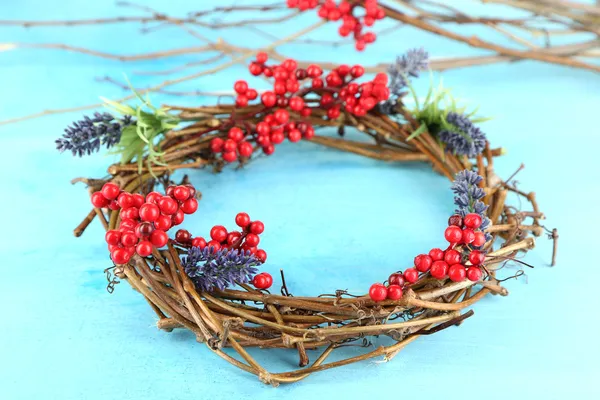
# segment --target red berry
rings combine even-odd
[[[265,91],[261,96],[261,100],[264,106],[269,107],[273,107],[276,103],[277,99],[276,94],[270,91]]]
[[[248,104],[248,98],[244,95],[238,95],[235,100],[235,102],[236,106],[241,107],[246,107]]]
[[[263,146],[262,151],[263,149],[264,154],[269,155],[273,154],[275,150],[274,146],[272,145],[266,145],[268,146]]]
[[[119,230],[126,231],[133,231],[137,225],[136,222],[130,219],[122,219],[119,225]]]
[[[383,284],[379,283],[375,283],[370,287],[369,291],[369,295],[372,300],[376,302],[384,301],[387,297],[387,289]]]
[[[119,186],[113,183],[109,182],[108,182],[103,185],[101,191],[105,198],[111,200],[116,199],[119,195],[121,190],[120,190]]]
[[[431,276],[437,279],[442,279],[446,278],[448,271],[448,264],[444,261],[435,261],[432,265],[430,272]]]
[[[253,147],[251,143],[247,142],[241,142],[238,146],[238,151],[241,157],[249,157],[252,155],[253,151]]]
[[[245,242],[248,246],[252,247],[256,247],[258,244],[260,240],[258,235],[251,233],[250,233],[246,236],[245,241]]]
[[[111,200],[108,206],[108,208],[114,211],[119,210],[120,207],[117,201],[115,200]]]
[[[300,85],[299,85],[298,81],[290,79],[288,79],[286,83],[286,90],[291,93],[294,93],[298,91]]]
[[[387,74],[383,73],[377,73],[374,79],[374,82],[377,84],[387,85],[388,81],[388,77]]]
[[[179,207],[177,202],[172,198],[167,196],[162,197],[158,202],[158,206],[162,214],[168,215],[172,215],[177,211]]]
[[[213,138],[210,143],[210,148],[213,153],[220,153],[223,149],[224,141],[222,138],[216,137],[217,138]]]
[[[301,111],[304,107],[305,104],[303,99],[300,97],[292,97],[289,102],[289,106],[292,110],[297,111]]]
[[[472,243],[473,246],[479,247],[484,245],[486,241],[485,234],[486,233],[479,231],[475,231],[477,232],[474,232],[475,237]]]
[[[322,70],[319,66],[312,64],[307,67],[306,71],[309,77],[313,78],[317,78],[322,74]]]
[[[212,240],[207,243],[207,247],[213,251],[214,252],[216,252],[221,249],[221,243],[215,240]]]
[[[184,214],[192,214],[197,210],[198,206],[198,201],[194,198],[192,197],[183,202],[180,209]]]
[[[461,254],[457,250],[451,249],[446,251],[444,256],[444,260],[448,265],[452,265],[457,264],[461,262],[462,258]]]
[[[427,272],[430,268],[433,262],[433,259],[428,255],[423,254],[416,256],[414,259],[414,264],[416,268],[419,272]]]
[[[237,148],[237,142],[231,139],[227,139],[224,143],[223,150],[225,152],[234,152]]]
[[[105,198],[103,194],[99,191],[98,192],[94,192],[91,197],[91,201],[94,207],[99,208],[104,208],[108,206],[110,202],[109,200]]]
[[[133,207],[135,206],[133,197],[131,194],[123,192],[118,196],[117,201],[121,208],[125,209],[128,208]]]
[[[278,122],[281,124],[282,124],[286,123],[289,119],[289,114],[287,110],[281,109],[277,109],[273,114],[277,122]]]
[[[234,90],[239,94],[244,94],[246,93],[248,89],[248,85],[246,81],[244,80],[239,80],[234,83]]]
[[[403,286],[404,284],[404,278],[402,274],[398,273],[394,273],[389,276],[388,281],[389,285],[394,285]]]
[[[465,280],[466,276],[466,271],[465,267],[461,264],[455,264],[451,266],[450,267],[448,271],[448,275],[451,280],[455,282],[460,282]]]
[[[153,231],[150,237],[150,241],[152,245],[158,248],[162,247],[166,245],[168,241],[168,236],[166,232],[158,229]]]
[[[263,63],[264,63],[268,60],[268,56],[267,53],[263,52],[258,52],[256,56],[256,61],[262,64]]]
[[[433,259],[431,260],[436,261],[443,260],[444,256],[444,251],[438,248],[434,248],[429,251],[429,256]]]
[[[128,247],[133,246],[138,242],[138,238],[135,233],[128,231],[130,232],[124,232],[121,237],[121,243],[124,247]]]
[[[475,266],[472,266],[467,269],[467,271],[466,275],[469,280],[475,282],[481,280],[483,274],[480,268]]]
[[[164,215],[162,215],[158,217],[154,223],[155,228],[161,230],[166,231],[170,229],[172,224],[172,221],[170,216]]]
[[[252,75],[256,76],[260,75],[263,71],[263,66],[258,63],[254,62],[252,62],[249,66],[249,71]]]
[[[145,202],[148,203],[153,204],[157,204],[159,200],[163,197],[163,195],[157,192],[154,191],[147,194]]]
[[[236,223],[239,227],[244,228],[250,224],[250,218],[248,214],[243,212],[241,212],[236,215],[235,220]]]
[[[263,263],[266,261],[267,257],[267,255],[265,251],[261,249],[260,249],[256,251],[255,255],[257,259]]]
[[[337,71],[340,76],[345,76],[350,72],[350,68],[348,65],[342,64],[337,67]]]
[[[287,90],[285,80],[276,80],[274,84],[274,90],[275,94],[279,95],[283,95],[285,94]]]
[[[273,281],[271,275],[267,273],[262,273],[255,275],[252,282],[254,286],[258,289],[267,289],[271,286]]]
[[[132,197],[134,201],[134,206],[139,209],[144,203],[145,201],[144,196],[138,193],[136,193],[132,195]]]
[[[165,191],[166,196],[173,197],[173,192],[176,186],[172,185],[168,185]]]
[[[455,226],[449,226],[445,231],[444,235],[447,241],[453,244],[460,243],[462,239],[462,231],[459,227]]]
[[[404,271],[403,276],[406,282],[413,283],[417,282],[419,276],[418,271],[414,268],[409,268]]]
[[[299,141],[302,139],[302,135],[300,131],[296,129],[294,129],[288,133],[288,139],[291,140],[289,141],[294,143]]]
[[[222,156],[223,160],[229,163],[235,162],[237,159],[237,155],[235,151],[225,151]]]
[[[241,129],[237,127],[232,127],[228,132],[228,138],[236,142],[238,142],[242,141],[244,137],[244,133]]]
[[[144,221],[148,221],[152,222],[156,220],[160,215],[160,210],[158,206],[154,204],[146,203],[140,207],[139,212],[140,219]]]
[[[139,212],[138,208],[134,207],[131,207],[126,209],[122,209],[120,214],[121,218],[126,219],[134,219],[134,220],[139,218]]]
[[[248,89],[248,90],[245,95],[250,100],[255,100],[258,96],[258,92],[254,89]]]
[[[360,65],[355,65],[350,69],[350,73],[354,78],[358,78],[361,77],[364,73],[364,67],[363,67]]]
[[[181,229],[176,232],[175,239],[178,242],[182,244],[186,244],[190,242],[191,242],[191,235],[189,231],[182,229]]]
[[[145,240],[138,243],[137,247],[136,245],[136,250],[137,254],[143,257],[146,257],[152,254],[153,247],[151,242]]]
[[[192,239],[191,244],[193,247],[197,247],[201,249],[203,249],[206,247],[207,243],[205,239],[201,237],[197,237]]]
[[[212,239],[220,243],[226,240],[228,232],[227,232],[226,228],[220,225],[217,225],[212,228],[210,232],[210,235]]]
[[[173,195],[176,199],[180,201],[184,201],[188,199],[190,196],[190,191],[188,187],[184,186],[178,186],[173,190]]]
[[[401,287],[398,285],[389,285],[387,289],[387,298],[391,300],[399,300],[402,296],[403,292]]]
[[[463,221],[461,216],[457,214],[455,214],[450,217],[448,221],[448,225],[450,226],[454,225],[455,226],[462,227]]]
[[[227,245],[229,246],[233,246],[241,237],[241,233],[236,231],[232,231],[234,232],[229,232],[227,238]]]
[[[251,233],[258,235],[264,232],[264,224],[260,221],[255,221],[251,223],[249,229]]]
[[[138,238],[145,238],[151,235],[155,228],[154,227],[151,223],[147,222],[143,222],[139,224],[138,224],[135,229],[135,233]]]
[[[467,244],[471,244],[475,239],[475,234],[473,230],[467,228],[462,230],[462,243]]]
[[[256,126],[256,130],[258,134],[258,135],[265,136],[270,134],[271,130],[270,125],[267,123],[263,121],[260,121]]]
[[[485,260],[485,253],[482,252],[477,250],[473,250],[469,255],[469,260],[473,266],[482,265]]]
[[[472,229],[478,229],[482,222],[482,218],[480,215],[473,213],[469,213],[464,217],[464,221],[463,222],[465,226],[466,227]]]
[[[122,233],[117,230],[110,230],[106,232],[105,237],[105,241],[110,245],[116,245],[120,242],[121,234]]]
[[[182,223],[184,219],[184,213],[181,208],[171,217],[172,226],[178,225]]]
[[[123,264],[127,263],[130,259],[131,257],[126,249],[122,248],[116,248],[118,249],[114,249],[111,253],[111,258],[115,264]]]
[[[312,139],[314,137],[315,133],[314,128],[311,126],[309,126],[303,134],[304,138],[308,140]]]

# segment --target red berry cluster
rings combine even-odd
[[[273,282],[273,278],[270,274],[266,272],[262,272],[254,276],[252,283],[257,289],[266,289],[270,288]]]
[[[482,217],[474,213],[469,213],[464,218],[459,215],[454,215],[449,218],[448,225],[444,235],[446,239],[450,244],[446,251],[435,247],[426,254],[421,254],[415,257],[414,262],[415,267],[406,269],[403,273],[393,273],[388,280],[388,286],[378,283],[372,285],[369,291],[369,295],[373,301],[382,301],[386,299],[397,300],[402,296],[402,289],[406,283],[414,283],[419,279],[419,275],[429,273],[434,279],[448,279],[455,282],[460,282],[466,279],[475,282],[480,280],[483,275],[481,268],[486,258],[485,252],[472,248],[483,246],[486,241],[485,233],[479,229],[482,223]]]
[[[192,237],[189,231],[181,229],[176,232],[175,239],[180,245],[196,247],[203,249],[207,246],[215,251],[223,249],[240,249],[251,252],[258,260],[264,263],[266,261],[267,255],[265,251],[257,248],[260,241],[259,235],[264,232],[264,224],[260,221],[252,221],[247,213],[241,212],[236,215],[235,222],[243,230],[239,231],[228,231],[223,225],[214,225],[210,231],[210,240],[208,242],[202,237]]]
[[[230,163],[238,160],[238,157],[248,158],[252,155],[254,148],[251,143],[245,140],[246,135],[240,127],[232,127],[228,132],[226,141],[219,137],[214,138],[211,142],[210,145],[212,152],[217,153],[221,153],[223,160]]]
[[[357,17],[354,12],[360,2],[342,0],[338,4],[333,0],[325,0],[319,8],[318,13],[319,17],[331,21],[337,21],[342,20],[342,24],[337,31],[343,38],[353,34],[356,50],[363,51],[367,44],[374,42],[376,39],[376,34],[372,32],[363,32],[363,26],[372,27],[376,20],[385,18],[385,12],[383,8],[379,7],[377,0],[364,0],[363,5],[365,12],[363,16]],[[321,3],[317,0],[287,0],[287,6],[290,8],[296,8],[302,11],[316,8]]]
[[[414,268],[409,268],[402,272],[397,272],[390,275],[388,279],[388,287],[380,283],[376,283],[371,286],[369,291],[369,295],[371,299],[378,302],[386,299],[397,300],[402,297],[404,287],[408,283],[415,283],[419,277],[418,271]]]
[[[291,58],[278,65],[267,65],[268,54],[261,52],[249,66],[250,74],[257,76],[261,75],[274,79],[273,90],[266,91],[259,97],[264,109],[264,117],[255,125],[255,133],[251,134],[258,145],[262,147],[264,153],[268,155],[274,153],[275,147],[286,139],[295,143],[303,139],[310,139],[316,134],[311,124],[301,120],[310,116],[313,110],[305,101],[304,96],[312,93],[317,95],[318,107],[326,110],[328,119],[335,119],[340,116],[342,109],[356,116],[363,116],[380,102],[389,99],[388,79],[386,74],[380,73],[371,81],[359,84],[354,81],[364,74],[364,67],[357,65],[352,67],[341,65],[325,75],[322,68],[314,64],[304,68],[298,68],[298,63]],[[224,160],[230,162],[237,160],[238,156],[247,157],[252,154],[252,145],[246,141],[249,134],[245,134],[239,127],[230,128],[227,139],[214,138],[211,143],[211,150],[215,153],[221,153]],[[255,90],[248,87],[247,81],[240,80],[235,83],[234,88],[237,94],[236,102],[237,106],[246,106],[248,101],[257,97]],[[293,121],[290,112],[299,115],[298,121]]]
[[[135,253],[143,257],[149,256],[155,248],[165,247],[169,239],[166,232],[173,226],[181,224],[184,219],[184,215],[194,213],[198,207],[198,201],[194,198],[196,191],[191,185],[173,186],[168,187],[165,195],[155,192],[148,193],[145,198],[140,194],[132,194],[121,190],[118,185],[109,182],[103,185],[102,190],[92,194],[91,199],[93,206],[100,208],[108,207],[113,210],[120,210],[120,220],[119,229],[107,231],[105,238],[113,261],[117,264],[126,264]]]

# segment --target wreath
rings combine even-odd
[[[494,158],[504,154],[501,148],[492,148],[478,124],[484,121],[458,104],[448,89],[433,84],[422,102],[410,82],[429,66],[427,52],[417,48],[398,58],[388,71],[366,79],[362,65],[341,65],[327,72],[316,63],[303,69],[293,58],[273,64],[266,53],[258,53],[248,67],[249,74],[269,80],[272,89],[260,93],[245,80],[234,82],[235,103],[195,107],[155,107],[148,98],[136,93],[139,103],[134,106],[105,100],[112,112],[98,113],[73,123],[56,142],[58,150],[82,156],[106,147],[121,155],[121,163],[109,166],[107,178],[75,180],[87,183],[93,208],[74,233],[78,237],[95,218],[106,228],[105,240],[114,266],[107,269],[110,292],[121,279],[126,281],[147,300],[157,316],[160,330],[188,329],[214,353],[243,370],[258,376],[263,382],[275,385],[298,381],[316,372],[380,356],[389,361],[410,342],[460,323],[474,313],[466,310],[488,294],[508,295],[496,271],[534,247],[534,237],[545,233],[535,195],[517,188],[510,177],[504,181],[494,173]],[[272,155],[280,143],[306,141],[389,162],[426,162],[452,182],[455,204],[438,247],[418,255],[400,271],[382,271],[380,282],[364,287],[364,294],[352,294],[341,290],[312,297],[293,296],[283,274],[270,273],[260,236],[266,224],[242,212],[232,217],[230,226],[216,225],[206,234],[175,228],[196,211],[202,193],[185,178],[175,183],[171,176],[176,170],[210,168],[217,173],[229,165],[245,169],[256,158]],[[297,349],[300,369],[271,374],[248,353],[248,347]],[[393,339],[393,344],[372,349],[368,345],[363,355],[327,362],[328,357],[346,344],[382,334]],[[511,191],[532,207],[527,212],[505,203]],[[349,129],[362,133],[367,140],[349,140],[344,133]],[[310,349],[322,349],[312,362],[307,354]],[[406,106],[408,97],[413,97],[414,107]],[[337,136],[326,133],[337,127]],[[223,350],[231,346],[235,353]]]

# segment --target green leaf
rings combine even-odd
[[[121,114],[126,115],[134,116],[136,115],[136,111],[131,107],[127,105],[118,103],[116,102],[103,97],[99,97],[105,104],[108,108],[111,108],[115,110]]]
[[[415,138],[421,134],[426,130],[427,126],[423,123],[405,140],[408,141],[409,141]]]

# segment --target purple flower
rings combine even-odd
[[[409,84],[409,77],[417,78],[420,72],[427,69],[429,66],[429,54],[422,48],[416,48],[407,51],[404,55],[397,57],[396,62],[388,67],[388,72],[391,80],[390,87],[390,92],[397,95]]]
[[[480,228],[483,232],[488,228],[491,223],[490,219],[486,217],[487,206],[481,200],[485,195],[484,190],[478,186],[483,178],[473,171],[468,170],[464,170],[456,174],[454,182],[451,188],[455,196],[454,201],[457,208],[454,213],[464,216],[469,213],[476,213],[482,217],[482,223]],[[491,240],[491,235],[486,232],[486,241]]]
[[[379,108],[382,113],[389,114],[394,114],[396,106],[399,100],[404,94],[404,89],[410,84],[409,79],[418,77],[420,72],[429,68],[429,54],[422,48],[416,48],[407,51],[404,55],[398,56],[395,63],[391,64],[388,68],[388,72],[390,80],[389,88],[390,92],[390,98],[379,104]]]
[[[222,290],[231,285],[238,283],[248,283],[257,271],[255,267],[262,264],[251,252],[242,250],[223,249],[216,251],[211,247],[206,246],[203,250],[197,247],[191,247],[188,251],[187,256],[182,258],[182,265],[186,273],[192,280],[198,289],[204,291],[211,291],[215,288]]]
[[[485,134],[469,120],[466,116],[453,112],[449,112],[446,118],[446,122],[451,126],[443,130],[438,134],[438,138],[446,145],[446,149],[451,152],[458,155],[465,155],[469,157],[475,157],[484,150],[487,140]]]
[[[70,150],[74,156],[79,156],[88,155],[99,150],[101,145],[105,145],[108,149],[120,141],[122,130],[125,126],[131,125],[135,123],[130,116],[125,116],[118,122],[113,116],[108,113],[100,113],[96,112],[92,118],[85,116],[82,120],[76,121],[70,126],[65,129],[65,134],[60,138],[55,141],[57,149],[62,153],[66,150]]]

